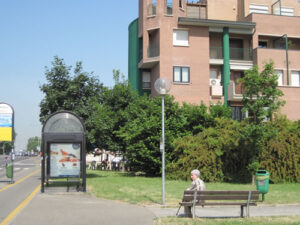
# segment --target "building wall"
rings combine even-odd
[[[152,0],[139,0],[140,4],[139,30],[138,35],[143,38],[143,60],[148,58],[147,52],[149,45],[149,34],[154,32],[156,36],[152,39],[152,43],[159,43],[160,51],[159,57],[159,62],[150,68],[151,74],[151,94],[155,96],[154,84],[157,79],[161,77],[166,78],[172,82],[170,94],[174,96],[176,101],[198,104],[202,101],[206,104],[213,102],[223,101],[223,97],[218,99],[212,99],[209,81],[209,75],[210,69],[217,69],[219,76],[222,70],[222,65],[210,65],[209,47],[222,47],[222,33],[210,33],[208,27],[192,26],[182,26],[178,25],[178,18],[186,16],[187,11],[185,3],[183,9],[179,9],[179,1],[173,1],[173,15],[165,15],[165,0],[157,0],[156,15],[147,16],[147,5],[151,4]],[[300,96],[300,88],[296,87],[287,87],[287,80],[292,78],[287,77],[285,50],[279,49],[262,49],[258,48],[258,39],[261,36],[270,41],[277,37],[287,34],[291,37],[300,39],[300,17],[294,17],[258,14],[254,13],[249,15],[249,4],[268,4],[270,9],[275,0],[229,0],[225,1],[221,0],[208,0],[207,11],[208,19],[219,20],[229,20],[233,21],[240,20],[257,23],[253,36],[247,35],[230,34],[230,39],[239,38],[243,39],[243,48],[250,48],[251,38],[254,51],[253,56],[253,63],[258,65],[262,69],[264,63],[272,59],[275,63],[275,69],[283,70],[283,86],[279,88],[284,91],[285,97],[287,102],[286,106],[282,109],[282,113],[287,113],[290,119],[300,119],[300,105],[296,96]],[[190,68],[190,84],[177,84],[173,83],[173,66],[186,66]],[[189,46],[173,46],[173,29],[183,29],[188,31],[189,35]],[[289,74],[294,70],[300,71],[300,66],[299,61],[300,55],[300,51],[289,50]],[[292,5],[296,15],[300,10],[299,3],[295,0],[287,0],[282,2],[283,7]],[[294,49],[300,47],[300,42],[296,39],[296,43]],[[233,79],[231,76],[231,83]]]
[[[226,20],[235,21],[237,20],[239,8],[238,7],[238,1],[236,0],[225,0],[227,1],[221,0],[208,0],[207,9],[207,13],[208,19],[219,20]]]

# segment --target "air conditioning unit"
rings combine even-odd
[[[210,79],[210,86],[220,86],[220,79]]]

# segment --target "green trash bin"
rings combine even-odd
[[[7,164],[6,167],[6,174],[7,178],[12,178],[13,176],[13,168],[12,164]]]
[[[256,189],[260,191],[262,194],[262,201],[264,201],[264,196],[267,192],[268,194],[269,184],[269,172],[265,170],[258,170],[256,173],[256,179],[255,177],[256,183]]]

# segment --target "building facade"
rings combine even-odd
[[[193,2],[182,0],[139,0],[139,17],[129,25],[129,68],[128,75],[132,88],[141,94],[146,93],[155,96],[154,84],[155,80],[161,77],[168,79],[172,82],[170,94],[174,96],[176,101],[197,104],[203,102],[207,104],[221,102],[233,108],[233,118],[241,119],[242,98],[243,86],[236,81],[244,75],[244,71],[258,65],[261,70],[264,63],[273,60],[275,69],[279,76],[278,85],[285,95],[282,99],[286,100],[286,105],[281,109],[281,113],[287,115],[289,119],[295,120],[300,119],[300,2],[296,0],[204,0]]]

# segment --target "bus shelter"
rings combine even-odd
[[[69,188],[69,182],[76,182],[77,186],[77,191],[86,191],[86,132],[83,122],[77,115],[69,111],[61,111],[50,115],[43,125],[42,132],[42,144],[41,148],[42,156],[41,187],[41,192],[45,192],[45,185],[48,186],[52,183],[66,183]]]

